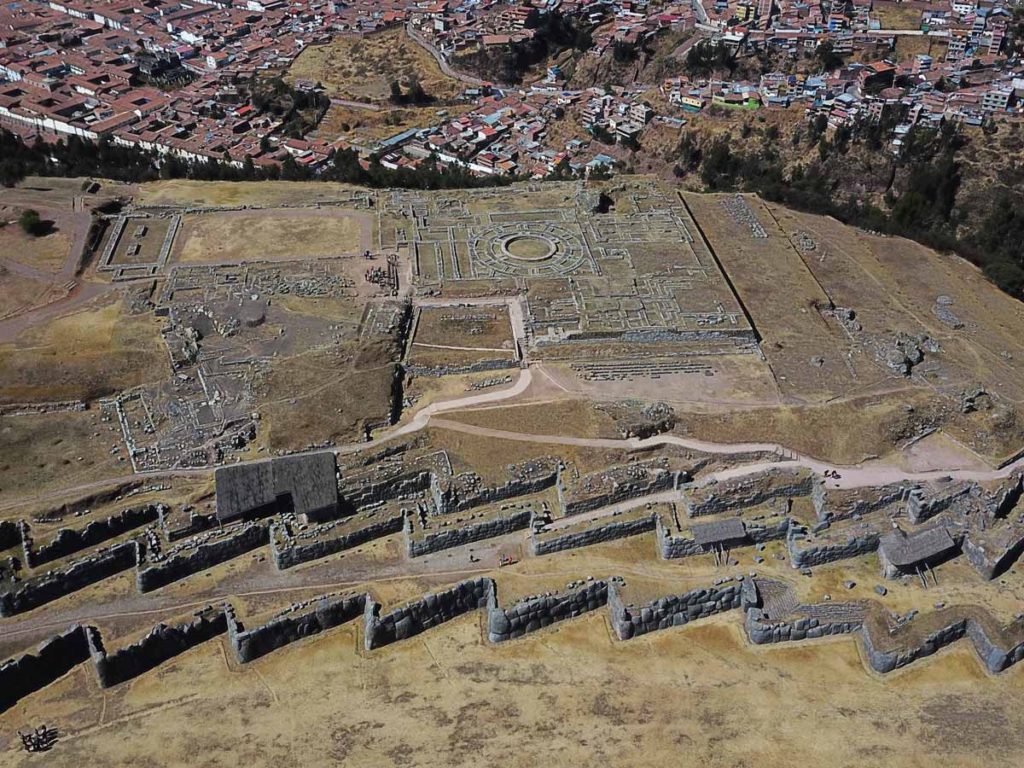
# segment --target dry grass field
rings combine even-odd
[[[183,263],[291,260],[331,256],[358,254],[374,246],[374,218],[354,211],[282,210],[275,211],[211,213],[185,216],[174,250],[175,259]]]
[[[425,92],[440,101],[451,99],[465,88],[464,83],[444,75],[431,55],[409,38],[403,29],[393,29],[370,35],[337,37],[329,45],[307,47],[295,60],[289,70],[288,77],[291,81],[301,79],[322,83],[329,95],[352,101],[386,102],[390,94],[390,84],[396,80],[405,88],[412,77],[418,79]]]
[[[159,321],[148,315],[128,316],[119,300],[55,319],[42,326],[26,331],[16,341],[0,345],[0,402],[40,401],[71,399],[91,400],[149,381],[165,377],[169,371],[168,358],[159,336]]]
[[[891,29],[908,30],[920,28],[922,10],[920,5],[916,3],[893,2],[892,0],[878,0],[872,6],[872,16],[878,19],[882,29]]]
[[[5,226],[0,227],[0,255],[31,267],[42,272],[54,274],[59,271],[66,260],[71,243],[70,238],[66,232],[60,229],[40,237],[34,237],[26,234],[16,222],[19,212],[0,209],[0,221],[8,220]]]
[[[140,185],[135,198],[136,205],[141,207],[163,205],[227,206],[256,205],[269,206],[300,203],[309,204],[349,198],[349,192],[360,188],[349,185],[323,182],[217,182],[182,180],[152,182]]]
[[[87,411],[0,417],[0,507],[23,498],[45,494],[96,480],[131,474],[131,468],[123,449],[113,455],[110,448],[121,443],[120,431],[114,423],[101,421],[99,408]]]
[[[52,285],[14,273],[0,263],[0,319],[15,315],[33,306],[44,303],[53,290]]]
[[[456,104],[444,106],[406,107],[399,109],[375,110],[354,108],[336,104],[330,107],[314,133],[316,137],[329,141],[344,137],[355,143],[378,141],[413,128],[424,128],[436,124],[446,116],[453,118],[470,109],[470,104]]]

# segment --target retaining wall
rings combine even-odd
[[[173,582],[241,555],[269,542],[269,528],[265,525],[256,523],[247,525],[238,533],[223,539],[198,545],[193,550],[171,556],[165,561],[138,570],[136,574],[136,584],[139,591],[146,592],[154,590]]]
[[[131,679],[188,650],[226,631],[227,626],[224,609],[211,607],[199,612],[191,622],[174,626],[159,624],[139,641],[111,653],[106,652],[99,631],[91,627],[87,629],[88,648],[100,686],[107,688]]]
[[[462,582],[447,590],[428,594],[420,600],[414,601],[383,615],[378,614],[381,606],[372,599],[366,601],[364,616],[364,646],[369,650],[411,637],[461,615],[487,606],[488,595],[493,589],[493,582],[489,579],[481,578]]]
[[[840,543],[813,544],[803,549],[798,548],[798,542],[804,540],[799,537],[797,529],[793,527],[787,537],[787,549],[790,557],[791,565],[795,568],[801,568],[814,566],[873,553],[879,548],[880,534],[876,532],[869,532],[859,535],[855,535]]]
[[[583,547],[640,534],[655,530],[657,515],[653,513],[649,516],[622,522],[614,522],[559,536],[541,539],[532,534],[530,541],[532,553],[536,555],[543,555],[569,549]]]
[[[60,678],[76,666],[89,658],[89,649],[84,628],[78,624],[67,630],[40,643],[34,651],[0,664],[0,712],[9,708],[26,696],[39,690]]]
[[[498,607],[496,589],[492,586],[487,599],[488,637],[491,642],[501,642],[522,636],[557,622],[576,617],[606,605],[608,601],[609,585],[604,581],[594,581],[576,590],[563,593],[533,597],[518,602],[506,609]]]
[[[743,600],[743,582],[732,581],[718,586],[696,589],[683,594],[666,596],[639,607],[623,604],[614,583],[609,593],[610,619],[613,628],[620,641],[655,631],[686,624],[691,621],[740,608]]]
[[[527,528],[533,515],[533,510],[523,509],[504,516],[481,522],[457,527],[442,528],[434,532],[424,532],[421,538],[413,538],[409,530],[412,524],[411,519],[406,527],[407,539],[407,552],[410,557],[417,557],[449,548],[503,535]]]
[[[280,548],[272,529],[270,536],[271,550],[275,566],[281,571],[306,562],[328,556],[360,545],[369,541],[402,531],[405,517],[400,513],[337,537],[303,544],[299,542]]]
[[[158,505],[143,505],[145,506],[128,508],[117,514],[100,520],[94,520],[81,529],[66,528],[59,530],[51,540],[33,550],[33,541],[27,530],[23,538],[23,554],[28,567],[35,567],[97,545],[159,519]]]
[[[233,607],[229,605],[224,606],[228,640],[239,662],[246,663],[303,638],[314,635],[360,617],[364,614],[368,596],[364,594],[337,597],[326,596],[313,601],[306,609],[277,616],[265,624],[248,630],[237,620]]]
[[[0,595],[0,616],[11,616],[34,608],[81,589],[136,565],[141,553],[138,542],[128,541],[98,552],[75,562],[60,570],[23,582],[20,586]]]

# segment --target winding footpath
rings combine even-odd
[[[644,438],[596,438],[517,432],[473,425],[442,418],[443,414],[512,400],[528,390],[534,379],[534,367],[523,368],[515,383],[508,388],[432,403],[418,411],[410,421],[377,435],[369,442],[358,442],[331,448],[336,455],[350,455],[371,449],[376,445],[409,436],[428,427],[500,440],[612,450],[635,451],[665,446],[672,446],[719,456],[748,456],[752,454],[774,454],[778,459],[750,461],[706,475],[703,482],[714,482],[751,475],[773,468],[805,468],[819,475],[839,473],[828,481],[832,488],[858,488],[891,484],[905,481],[914,482],[949,480],[985,482],[1004,479],[1024,469],[1024,456],[997,469],[985,470],[956,468],[909,472],[882,458],[858,465],[833,464],[796,452],[778,443],[719,443],[667,434]],[[42,501],[107,487],[115,483],[141,479],[152,479],[208,475],[216,470],[213,466],[196,469],[161,470],[99,480],[5,504],[0,511],[8,511]],[[290,455],[305,455],[319,452],[325,449],[312,449]],[[646,496],[636,501],[640,505],[656,499]],[[262,458],[239,463],[266,460]]]

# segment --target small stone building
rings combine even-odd
[[[727,519],[697,524],[690,527],[696,543],[706,551],[714,549],[725,549],[737,546],[741,546],[747,543],[747,534],[743,521],[736,517]]]
[[[906,574],[913,574],[930,566],[936,565],[954,556],[960,551],[958,545],[945,527],[938,526],[919,531],[908,533],[898,528],[880,538],[879,555],[885,577],[894,578]]]

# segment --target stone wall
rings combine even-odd
[[[836,521],[869,514],[890,505],[901,501],[907,496],[908,490],[904,485],[900,484],[874,488],[851,490],[827,490],[823,477],[814,480],[811,496],[817,517],[821,521]]]
[[[631,499],[639,498],[679,487],[680,483],[685,481],[688,476],[686,472],[667,470],[651,472],[652,476],[642,481],[625,482],[619,483],[615,489],[605,493],[588,497],[574,498],[562,488],[560,496],[566,516],[576,515]]]
[[[867,626],[861,634],[866,657],[871,668],[880,673],[886,673],[907,665],[916,660],[934,654],[943,647],[967,635],[968,619],[958,617],[939,629],[926,635],[919,644],[891,649],[880,648],[879,640]]]
[[[321,539],[307,543],[294,543],[290,545],[282,545],[278,543],[278,533],[273,525],[270,535],[271,550],[275,565],[280,571],[306,562],[328,556],[360,545],[369,541],[402,531],[405,517],[400,512],[363,527],[333,538]]]
[[[37,607],[83,588],[136,565],[140,556],[140,547],[136,541],[128,541],[97,552],[85,558],[76,561],[64,568],[24,582],[0,595],[0,616],[11,616]]]
[[[174,626],[159,624],[140,640],[110,654],[105,650],[99,631],[91,627],[87,629],[89,654],[92,659],[98,681],[104,689],[131,679],[188,650],[226,631],[227,626],[224,609],[209,607],[197,613],[191,622]]]
[[[879,547],[880,534],[875,531],[869,531],[862,534],[850,536],[846,541],[810,545],[801,549],[797,543],[804,540],[798,526],[793,526],[787,538],[787,547],[793,568],[804,568],[874,553]]]
[[[138,570],[136,576],[136,585],[140,592],[151,591],[241,555],[269,542],[268,526],[257,523],[246,524],[238,533],[222,539],[198,545],[191,550],[174,555],[159,563]]]
[[[520,366],[519,361],[511,356],[506,358],[494,358],[461,365],[453,364],[429,366],[412,363],[407,363],[403,366],[406,374],[438,378],[448,375],[458,375],[496,370],[515,368]]]
[[[0,664],[0,712],[9,708],[26,696],[50,684],[90,657],[85,628],[76,624],[67,630],[40,643],[34,651]]]
[[[411,519],[406,527],[407,554],[411,557],[417,557],[449,548],[503,535],[527,528],[530,524],[533,513],[530,509],[513,510],[510,514],[473,524],[438,529],[437,531],[423,532],[421,538],[413,538],[409,529],[412,524]],[[433,518],[437,523],[440,518]]]
[[[493,589],[493,582],[489,579],[479,578],[462,582],[447,590],[428,594],[419,600],[409,603],[386,614],[380,616],[380,605],[371,599],[367,600],[364,615],[364,644],[367,651],[411,637],[461,615],[487,606],[488,596]]]
[[[988,670],[994,674],[1004,670],[1024,659],[1024,642],[1004,648],[991,639],[981,623],[973,619],[969,619],[967,625],[967,635],[972,642],[976,651]]]
[[[1016,534],[1016,541],[1011,539],[1006,547],[1002,549],[992,548],[987,541],[975,541],[971,534],[964,537],[961,543],[961,549],[973,567],[987,580],[992,580],[1007,570],[1020,556],[1024,549],[1024,530],[1018,528]]]
[[[656,513],[641,518],[620,522],[613,522],[588,528],[584,530],[541,539],[535,534],[530,539],[531,548],[533,555],[543,555],[569,549],[583,547],[640,534],[655,530],[656,524]]]
[[[626,640],[647,633],[675,626],[680,626],[695,620],[740,608],[742,603],[742,582],[730,580],[720,585],[692,590],[684,594],[666,596],[639,607],[623,603],[613,583],[609,595],[610,619],[613,629],[620,640]]]
[[[553,469],[548,472],[541,472],[528,477],[510,479],[506,483],[496,486],[480,486],[470,489],[464,487],[460,488],[457,481],[466,477],[465,475],[455,478],[444,487],[436,478],[431,483],[431,489],[436,507],[443,514],[462,511],[520,496],[537,493],[556,486],[558,482],[558,469]]]
[[[752,643],[763,644],[796,641],[823,637],[832,635],[853,633],[861,629],[862,621],[841,619],[837,620],[829,620],[811,616],[796,618],[789,620],[767,620],[762,609],[755,607],[747,607],[745,613],[744,628],[748,638]]]
[[[656,539],[660,556],[664,559],[675,559],[702,554],[704,549],[694,540],[680,536],[673,536],[670,530],[659,516],[656,522]]]
[[[236,617],[233,607],[229,605],[224,606],[227,625],[228,640],[239,662],[246,663],[300,639],[320,633],[328,629],[358,618],[364,614],[368,596],[364,594],[340,596],[325,596],[292,608],[288,612],[275,617],[265,624],[246,630]]]
[[[578,589],[558,594],[549,594],[526,598],[505,609],[498,606],[496,588],[492,588],[487,600],[488,639],[495,643],[517,638],[563,620],[576,617],[606,605],[608,601],[609,585],[604,581],[592,581]]]
[[[770,469],[752,476],[733,479],[711,486],[701,486],[684,494],[684,505],[687,515],[691,517],[718,513],[760,505],[775,499],[810,496],[813,485],[813,475],[805,471]]]
[[[102,543],[148,523],[156,522],[159,518],[158,505],[150,505],[128,508],[115,515],[88,523],[84,528],[78,529],[65,528],[59,530],[53,538],[37,548],[33,548],[33,541],[27,530],[23,535],[23,554],[27,566],[33,568]]]
[[[341,504],[350,509],[361,509],[374,504],[405,497],[410,498],[430,488],[433,475],[429,470],[421,470],[410,474],[389,478],[359,486],[346,486],[343,474],[342,479]],[[310,517],[309,522],[322,522],[321,520]]]

